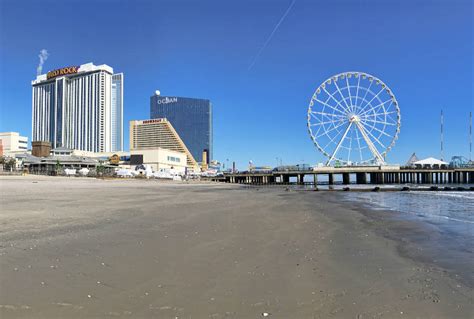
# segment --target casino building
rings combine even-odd
[[[130,148],[132,160],[135,154],[139,154],[144,158],[142,163],[151,162],[146,158],[151,158],[153,155],[158,154],[156,150],[160,149],[160,153],[167,155],[168,152],[174,152],[174,154],[183,154],[186,163],[181,163],[186,165],[189,169],[196,170],[198,169],[198,165],[195,159],[170,122],[164,118],[159,119],[139,120],[130,121]],[[181,160],[177,159],[175,164],[180,164]]]
[[[207,153],[206,163],[212,160],[213,152],[212,106],[210,101],[206,99],[202,99],[182,97],[161,96],[159,91],[156,91],[154,95],[150,98],[150,119],[166,118],[172,125],[197,162],[203,162],[203,152]]]
[[[110,152],[123,150],[123,73],[114,74],[113,68],[107,65],[94,65],[92,62],[78,66],[66,67],[37,76],[32,82],[32,141],[50,141],[53,149],[59,147],[94,152]]]

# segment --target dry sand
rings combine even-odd
[[[137,180],[103,180],[74,178],[22,177],[0,177],[0,318],[262,318],[265,312],[269,318],[474,318],[473,287],[466,286],[448,271],[414,258],[418,254],[400,254],[403,243],[386,237],[381,230],[390,231],[391,224],[382,218],[372,219],[369,212],[339,201],[340,194],[325,192],[288,192],[283,188],[244,188],[237,185],[213,184],[182,184]]]

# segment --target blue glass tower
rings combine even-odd
[[[167,118],[170,122],[194,157],[198,162],[202,162],[202,154],[205,149],[208,153],[207,161],[210,162],[213,155],[212,124],[212,106],[209,100],[192,98],[163,96],[155,94],[150,99],[150,119],[163,118]]]

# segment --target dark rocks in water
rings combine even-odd
[[[410,187],[406,186],[405,186],[400,190],[403,191],[409,191],[410,189]]]
[[[474,186],[471,186],[470,189],[472,191],[474,191]]]
[[[379,192],[380,191],[380,187],[376,186],[378,187],[375,187],[371,190],[374,192]]]
[[[345,187],[344,186],[343,191],[350,191],[350,188],[349,187]]]
[[[439,189],[438,186],[431,186],[430,189],[432,191],[437,191]]]
[[[450,187],[447,186],[445,187],[444,188],[445,191],[449,191],[454,190]]]
[[[456,187],[457,191],[463,191],[467,190],[463,187],[457,187],[457,189]]]

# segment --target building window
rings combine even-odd
[[[168,161],[173,162],[180,162],[180,158],[172,156],[167,156]]]

